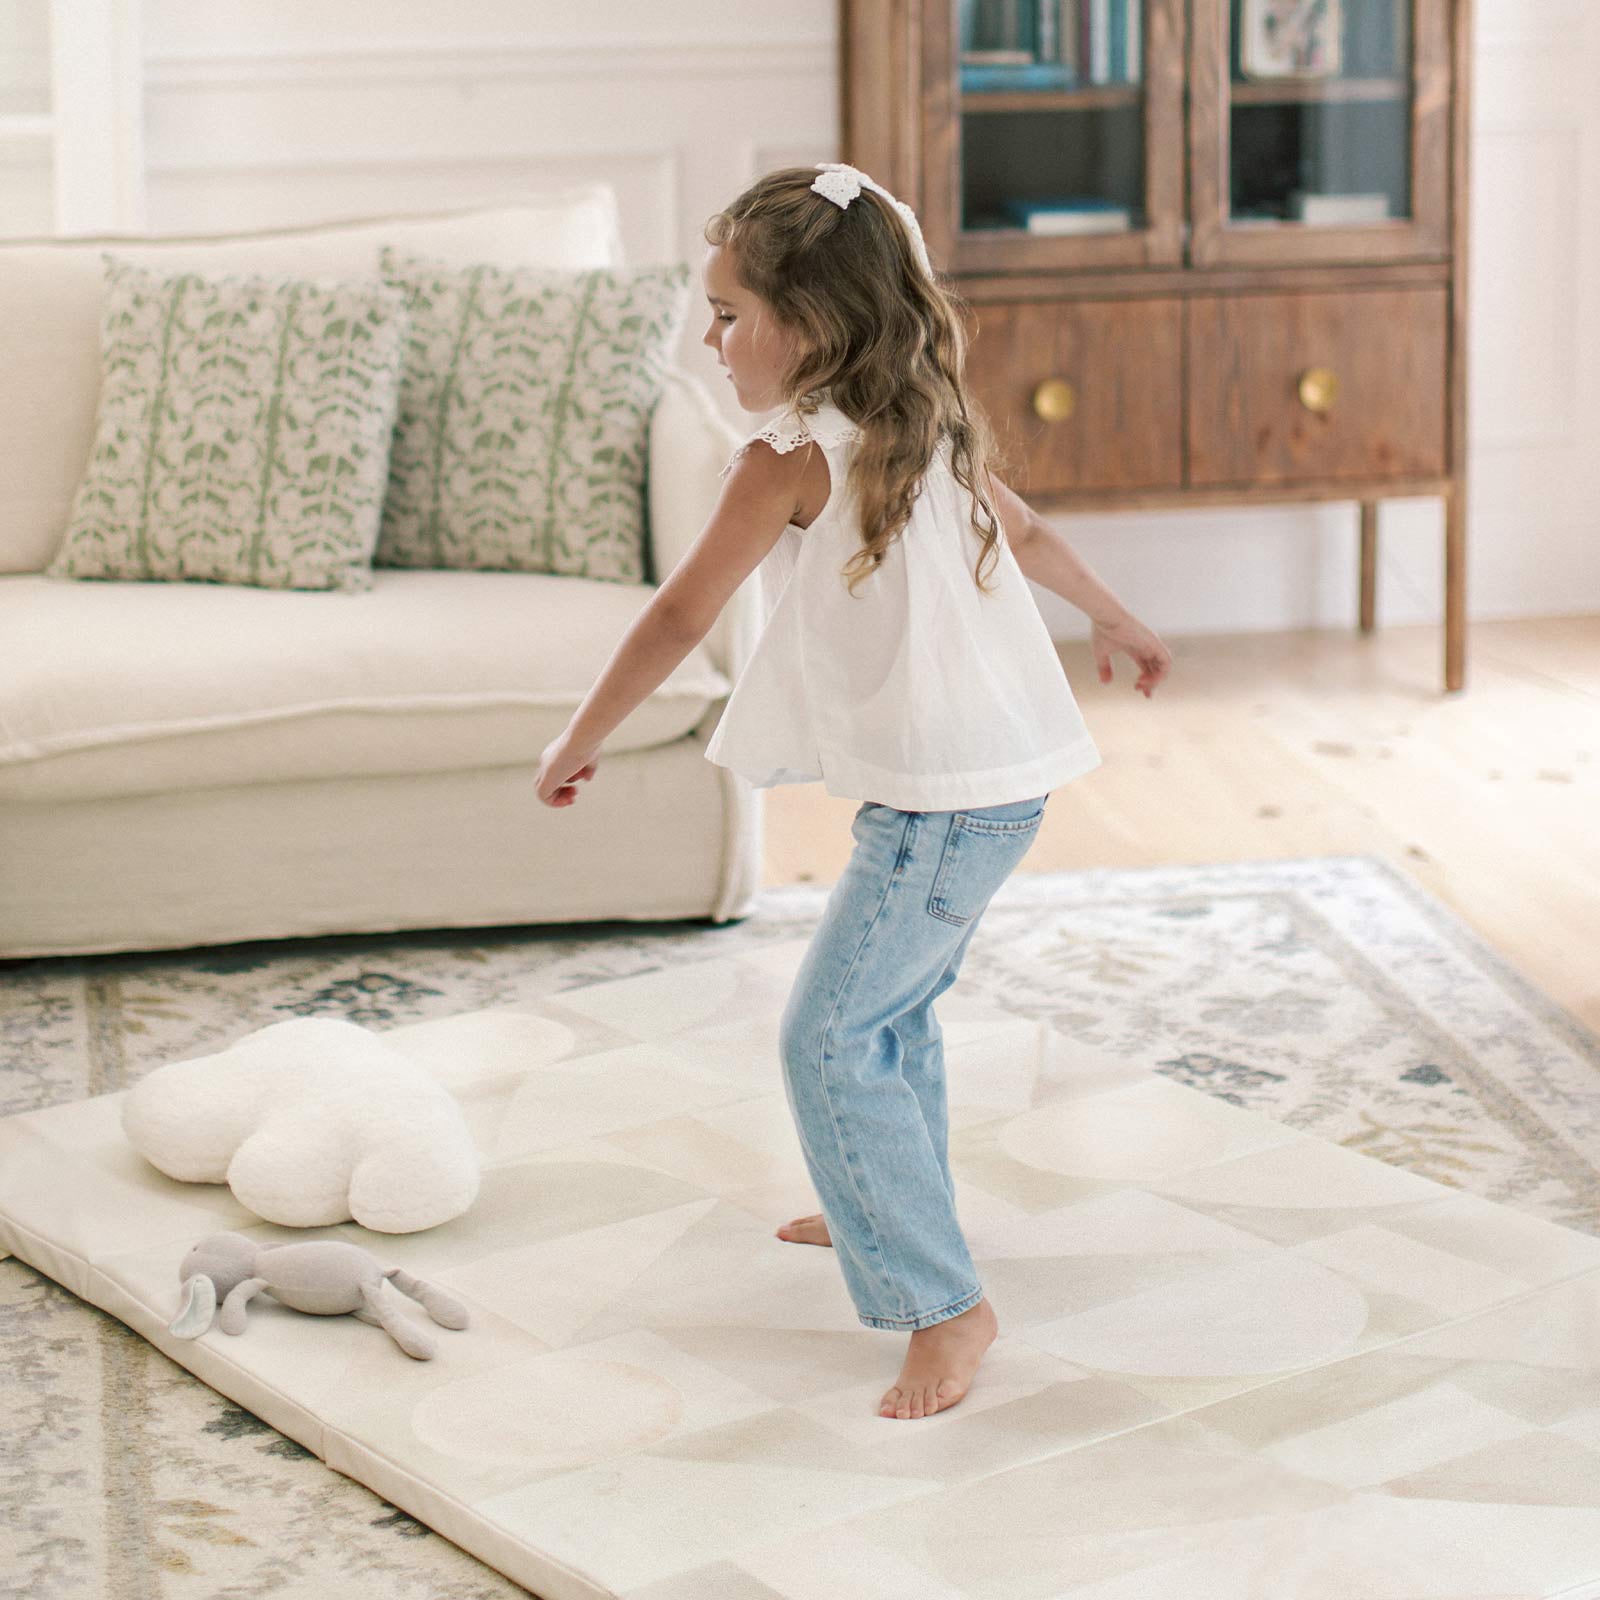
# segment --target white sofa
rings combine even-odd
[[[376,278],[384,242],[462,264],[480,260],[577,268],[624,264],[614,197],[606,185],[582,185],[455,212],[206,237],[106,237],[0,243],[0,958],[179,948],[283,936],[608,919],[730,919],[748,915],[761,876],[762,795],[702,755],[759,625],[754,584],[745,584],[701,646],[608,739],[596,774],[569,808],[541,806],[533,788],[540,752],[565,724],[653,587],[535,574],[377,569],[370,593],[275,591],[235,585],[52,580],[42,575],[60,540],[92,444],[98,393],[102,249],[160,268]],[[663,579],[697,536],[718,494],[718,475],[738,437],[697,381],[674,369],[651,421],[647,500],[653,581]]]

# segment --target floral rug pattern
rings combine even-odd
[[[1076,1040],[1313,1135],[1566,1226],[1600,1235],[1600,1040],[1524,980],[1449,911],[1384,862],[1363,856],[1014,876],[987,909],[957,983],[965,991]],[[0,1572],[33,1600],[438,1596],[467,1600],[526,1592],[202,1384],[119,1322],[15,1259],[0,1260],[0,1442]],[[164,1062],[208,1053],[255,1029],[291,1016],[337,1016],[379,1030],[458,1012],[537,1001],[540,996],[809,935],[829,895],[827,885],[765,889],[752,916],[737,924],[627,922],[272,941],[205,950],[0,962],[0,1116],[118,1091]]]

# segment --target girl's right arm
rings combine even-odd
[[[710,629],[729,600],[776,543],[799,508],[801,473],[810,450],[779,453],[757,438],[729,464],[717,504],[698,538],[663,582],[652,604],[697,641]]]
[[[1091,622],[1091,643],[1101,683],[1112,681],[1111,654],[1114,649],[1127,654],[1141,670],[1134,687],[1148,697],[1171,666],[1171,654],[1156,634],[1137,619],[1079,557],[1065,537],[995,475],[989,475],[1005,539],[1025,577],[1061,596],[1087,615]]]

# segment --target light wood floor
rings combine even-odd
[[[1063,664],[1104,757],[1104,766],[1058,791],[1022,871],[1192,863],[1332,854],[1372,854],[1394,862],[1460,915],[1523,974],[1595,1030],[1600,1032],[1600,616],[1472,623],[1464,692],[1447,696],[1442,688],[1440,629],[1387,626],[1370,637],[1335,631],[1169,638],[1174,668],[1150,702],[1132,689],[1132,665],[1118,656],[1113,685],[1098,684],[1086,643],[1060,645]],[[854,847],[849,825],[858,805],[809,784],[768,789],[765,882],[834,881]]]

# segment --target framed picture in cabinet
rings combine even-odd
[[[1341,69],[1342,15],[1340,0],[1242,0],[1240,31],[1241,70],[1251,79],[1324,78],[1338,74]]]

